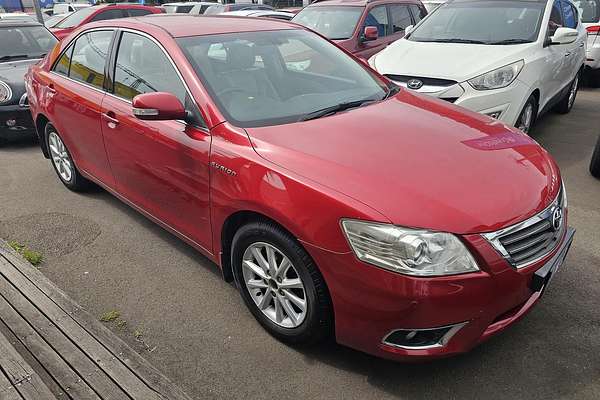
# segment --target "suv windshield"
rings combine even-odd
[[[386,85],[364,66],[332,44],[312,33],[302,30],[280,30],[278,31],[251,32],[202,36],[181,38],[177,40],[198,75],[226,118],[235,125],[242,127],[253,127],[278,125],[316,118],[384,99],[390,92]]]
[[[9,61],[18,59],[37,58],[41,58],[52,49],[57,42],[56,38],[48,31],[44,28],[40,26],[31,26],[27,27],[6,27],[0,28],[0,36],[2,39],[2,46],[0,46],[0,62]]]
[[[56,25],[55,28],[63,29],[76,27],[80,25],[84,20],[95,12],[98,8],[90,7],[80,9],[76,11],[72,14],[68,16],[63,20]]]
[[[331,40],[341,40],[350,38],[353,34],[360,17],[365,7],[347,6],[329,6],[327,7],[319,6],[317,7],[306,7],[295,16],[291,21],[307,27],[317,32]]]
[[[600,22],[600,0],[574,0],[573,2],[578,9],[580,13],[582,22],[587,23],[596,23]]]
[[[410,35],[408,40],[422,42],[444,42],[490,44],[516,44],[533,42],[537,40],[546,4],[545,2],[524,1],[514,0],[512,1],[465,1],[445,3],[432,12]]]

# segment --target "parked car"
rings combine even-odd
[[[600,0],[575,0],[574,3],[578,9],[581,16],[581,20],[586,28],[588,33],[586,61],[586,65],[594,73],[598,76],[600,73]]]
[[[212,6],[215,5],[215,2],[211,2],[206,1],[202,2],[195,2],[194,6],[192,8],[189,12],[189,14],[196,15],[200,15],[204,14],[207,9]]]
[[[213,17],[167,16],[95,22],[60,44],[43,62],[32,67],[27,77],[32,115],[37,124],[42,148],[65,187],[78,191],[94,181],[180,237],[218,264],[226,280],[234,280],[251,313],[272,335],[290,343],[314,342],[334,333],[339,343],[373,354],[394,359],[446,356],[466,351],[517,321],[534,305],[565,256],[574,234],[567,226],[566,194],[558,167],[549,154],[527,135],[480,115],[398,87],[314,32],[295,24],[268,19]]]
[[[426,15],[426,11],[422,4],[419,0],[331,0],[315,2],[306,7],[295,16],[292,21],[312,29],[333,41],[348,51],[362,58],[367,59],[383,49],[391,43],[403,37],[407,27],[416,24]]]
[[[266,18],[270,18],[283,20],[290,21],[294,16],[294,14],[288,12],[284,12],[272,10],[241,10],[239,11],[234,11],[222,13],[223,16],[238,16],[245,17]]]
[[[44,25],[48,28],[52,28],[56,26],[56,25],[67,17],[73,13],[71,12],[63,14],[56,14],[50,17],[46,20],[44,21]]]
[[[92,5],[88,3],[57,3],[55,4],[54,4],[52,9],[53,15],[60,14],[71,13],[77,11],[81,9],[90,7]]]
[[[430,13],[434,10],[440,5],[444,3],[445,3],[446,0],[436,0],[432,1],[424,0],[422,2],[428,13]]]
[[[261,4],[239,3],[233,3],[229,4],[216,4],[209,7],[204,11],[204,15],[212,15],[221,14],[226,12],[246,10],[274,10],[273,7],[267,5]]]
[[[35,137],[35,130],[28,107],[28,102],[24,80],[24,76],[29,66],[39,61],[58,42],[55,38],[47,29],[37,22],[31,21],[12,20],[0,20],[0,76],[0,144],[6,141],[26,136]]]
[[[23,21],[31,21],[35,22],[35,19],[28,14],[23,12],[13,12],[9,13],[0,13],[0,21],[4,20]]]
[[[107,5],[102,5],[89,7],[78,10],[66,18],[49,30],[60,40],[64,38],[77,28],[91,22],[130,17],[137,17],[152,14],[156,14],[165,12],[161,8],[136,4],[122,3],[114,3]]]
[[[576,7],[569,0],[549,0],[530,2],[515,0],[492,2],[477,0],[454,0],[441,5],[404,38],[370,59],[370,64],[379,72],[401,85],[443,99],[517,127],[528,134],[542,113],[551,108],[567,114],[573,106],[579,87],[579,80],[585,58],[586,30],[580,22]]]
[[[595,147],[590,163],[590,167],[589,168],[592,175],[597,178],[600,178],[600,135],[599,137]]]
[[[203,2],[177,2],[173,3],[166,3],[162,6],[166,13],[189,13],[196,6],[202,6]],[[216,1],[209,4],[212,5],[216,4]]]

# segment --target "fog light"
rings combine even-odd
[[[449,340],[453,337],[455,333],[468,323],[464,322],[462,323],[437,328],[419,329],[400,329],[392,331],[383,339],[383,343],[387,345],[408,349],[423,349],[437,347],[441,347],[447,344]]]
[[[497,119],[501,116],[502,112],[503,111],[497,111],[493,112],[484,114],[492,118]]]
[[[9,119],[6,121],[6,125],[9,127],[13,127],[16,126],[17,121],[14,119]]]

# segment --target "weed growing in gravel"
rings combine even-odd
[[[19,243],[15,241],[9,242],[9,246],[17,252],[31,264],[35,266],[39,265],[43,260],[43,256],[40,252],[34,251],[29,248],[25,245]]]
[[[124,320],[121,319],[117,321],[116,326],[117,328],[121,330],[125,329],[127,322]]]
[[[100,321],[103,322],[111,322],[115,320],[120,317],[120,312],[115,310],[111,310],[111,311],[106,312],[100,317]]]

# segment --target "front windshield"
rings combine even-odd
[[[0,36],[2,40],[0,48],[0,62],[18,59],[37,58],[41,58],[51,50],[57,42],[56,38],[44,28],[40,26],[30,26],[28,27],[6,27],[0,28]]]
[[[331,40],[341,40],[350,38],[353,34],[360,17],[363,11],[363,7],[347,6],[320,6],[316,7],[308,7],[299,12],[291,21],[307,27],[317,32]]]
[[[72,14],[67,17],[56,25],[55,28],[65,29],[79,26],[85,19],[94,13],[94,12],[98,10],[92,7],[88,7],[86,8],[80,9],[76,11]]]
[[[219,14],[223,12],[224,12],[225,8],[223,5],[215,5],[208,7],[204,13],[206,15],[212,15]]]
[[[236,33],[182,38],[177,40],[198,75],[226,118],[235,125],[242,127],[269,126],[296,122],[317,111],[344,103],[362,101],[377,101],[383,99],[388,92],[385,82],[381,81],[365,67],[332,44],[312,33],[302,30],[281,30],[275,31]]]
[[[410,34],[409,40],[421,42],[445,42],[495,44],[513,44],[533,42],[537,40],[545,8],[545,2],[523,1],[463,1],[446,3],[440,6]]]
[[[576,0],[573,2],[578,9],[580,13],[582,22],[587,23],[596,23],[600,22],[600,0]]]

